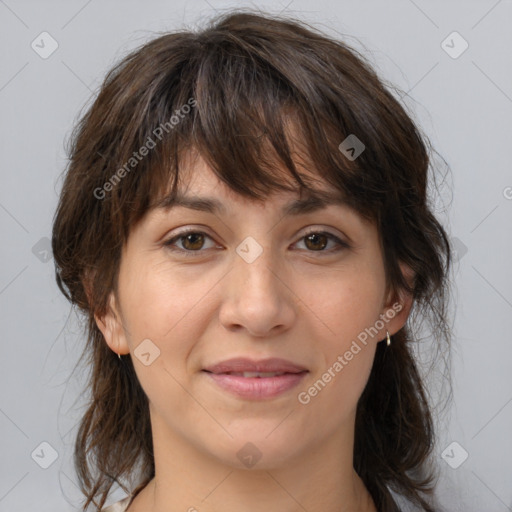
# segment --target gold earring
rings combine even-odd
[[[121,357],[121,356],[118,352],[118,354],[117,354],[120,361]]]
[[[388,331],[386,331],[387,333],[387,343],[386,343],[388,347],[390,346],[391,342],[390,335]]]

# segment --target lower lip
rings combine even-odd
[[[299,384],[308,372],[294,373],[289,373],[273,377],[246,377],[224,374],[216,374],[204,371],[204,373],[212,379],[222,388],[237,396],[248,399],[262,399],[275,397],[293,388]]]

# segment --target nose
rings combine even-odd
[[[290,276],[285,273],[283,265],[273,257],[270,250],[265,249],[254,261],[249,262],[236,254],[232,270],[225,277],[226,281],[223,287],[222,302],[219,314],[219,319],[222,325],[229,331],[245,331],[252,337],[269,337],[285,331],[295,322],[297,301],[293,293],[293,283],[289,283]]]

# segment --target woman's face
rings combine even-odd
[[[179,206],[151,211],[131,233],[121,258],[117,300],[112,296],[113,313],[97,320],[111,349],[120,354],[130,354],[141,385],[149,399],[154,432],[236,467],[248,467],[245,455],[261,457],[259,468],[277,467],[325,442],[345,443],[353,426],[357,402],[369,377],[377,343],[403,326],[411,304],[402,296],[401,304],[386,294],[384,268],[377,230],[344,204],[330,204],[325,207],[285,213],[289,203],[299,198],[298,193],[285,192],[269,196],[264,205],[238,196],[216,177],[201,158],[190,167],[188,186],[182,193],[195,200],[213,198],[223,208],[213,212]],[[284,368],[286,375],[267,377],[226,375],[227,368],[216,368],[217,376],[204,370],[231,358],[246,358],[255,362],[271,358],[285,359],[295,368]],[[185,229],[196,233],[183,236]],[[245,367],[229,368],[242,371]]]

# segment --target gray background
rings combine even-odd
[[[46,251],[66,157],[63,145],[83,105],[89,101],[109,67],[129,50],[162,31],[194,23],[228,7],[255,5],[271,12],[293,14],[334,35],[348,34],[343,39],[356,46],[362,45],[381,75],[408,93],[403,100],[451,168],[453,193],[445,196],[446,213],[438,211],[458,251],[455,300],[453,362],[454,402],[444,419],[437,455],[443,474],[437,491],[448,511],[512,511],[512,380],[511,376],[512,280],[511,260],[512,180],[509,151],[512,132],[512,1],[460,1],[456,2],[416,0],[378,1],[287,0],[249,4],[216,0],[172,1],[40,1],[0,0],[0,65],[1,151],[0,224],[2,232],[0,277],[1,353],[0,427],[1,431],[0,511],[72,511],[79,498],[71,462],[73,437],[83,404],[78,394],[86,379],[79,371],[70,376],[81,348],[83,327],[55,286],[52,255]],[[45,60],[31,48],[32,40],[44,51],[51,49],[50,41],[39,36],[45,30],[58,42],[58,49]],[[465,53],[453,58],[463,48],[461,39],[447,38],[451,57],[440,44],[455,30],[470,44]],[[52,450],[41,442],[49,443],[59,456],[46,470],[39,466],[51,463]],[[469,456],[462,464],[464,450]]]

